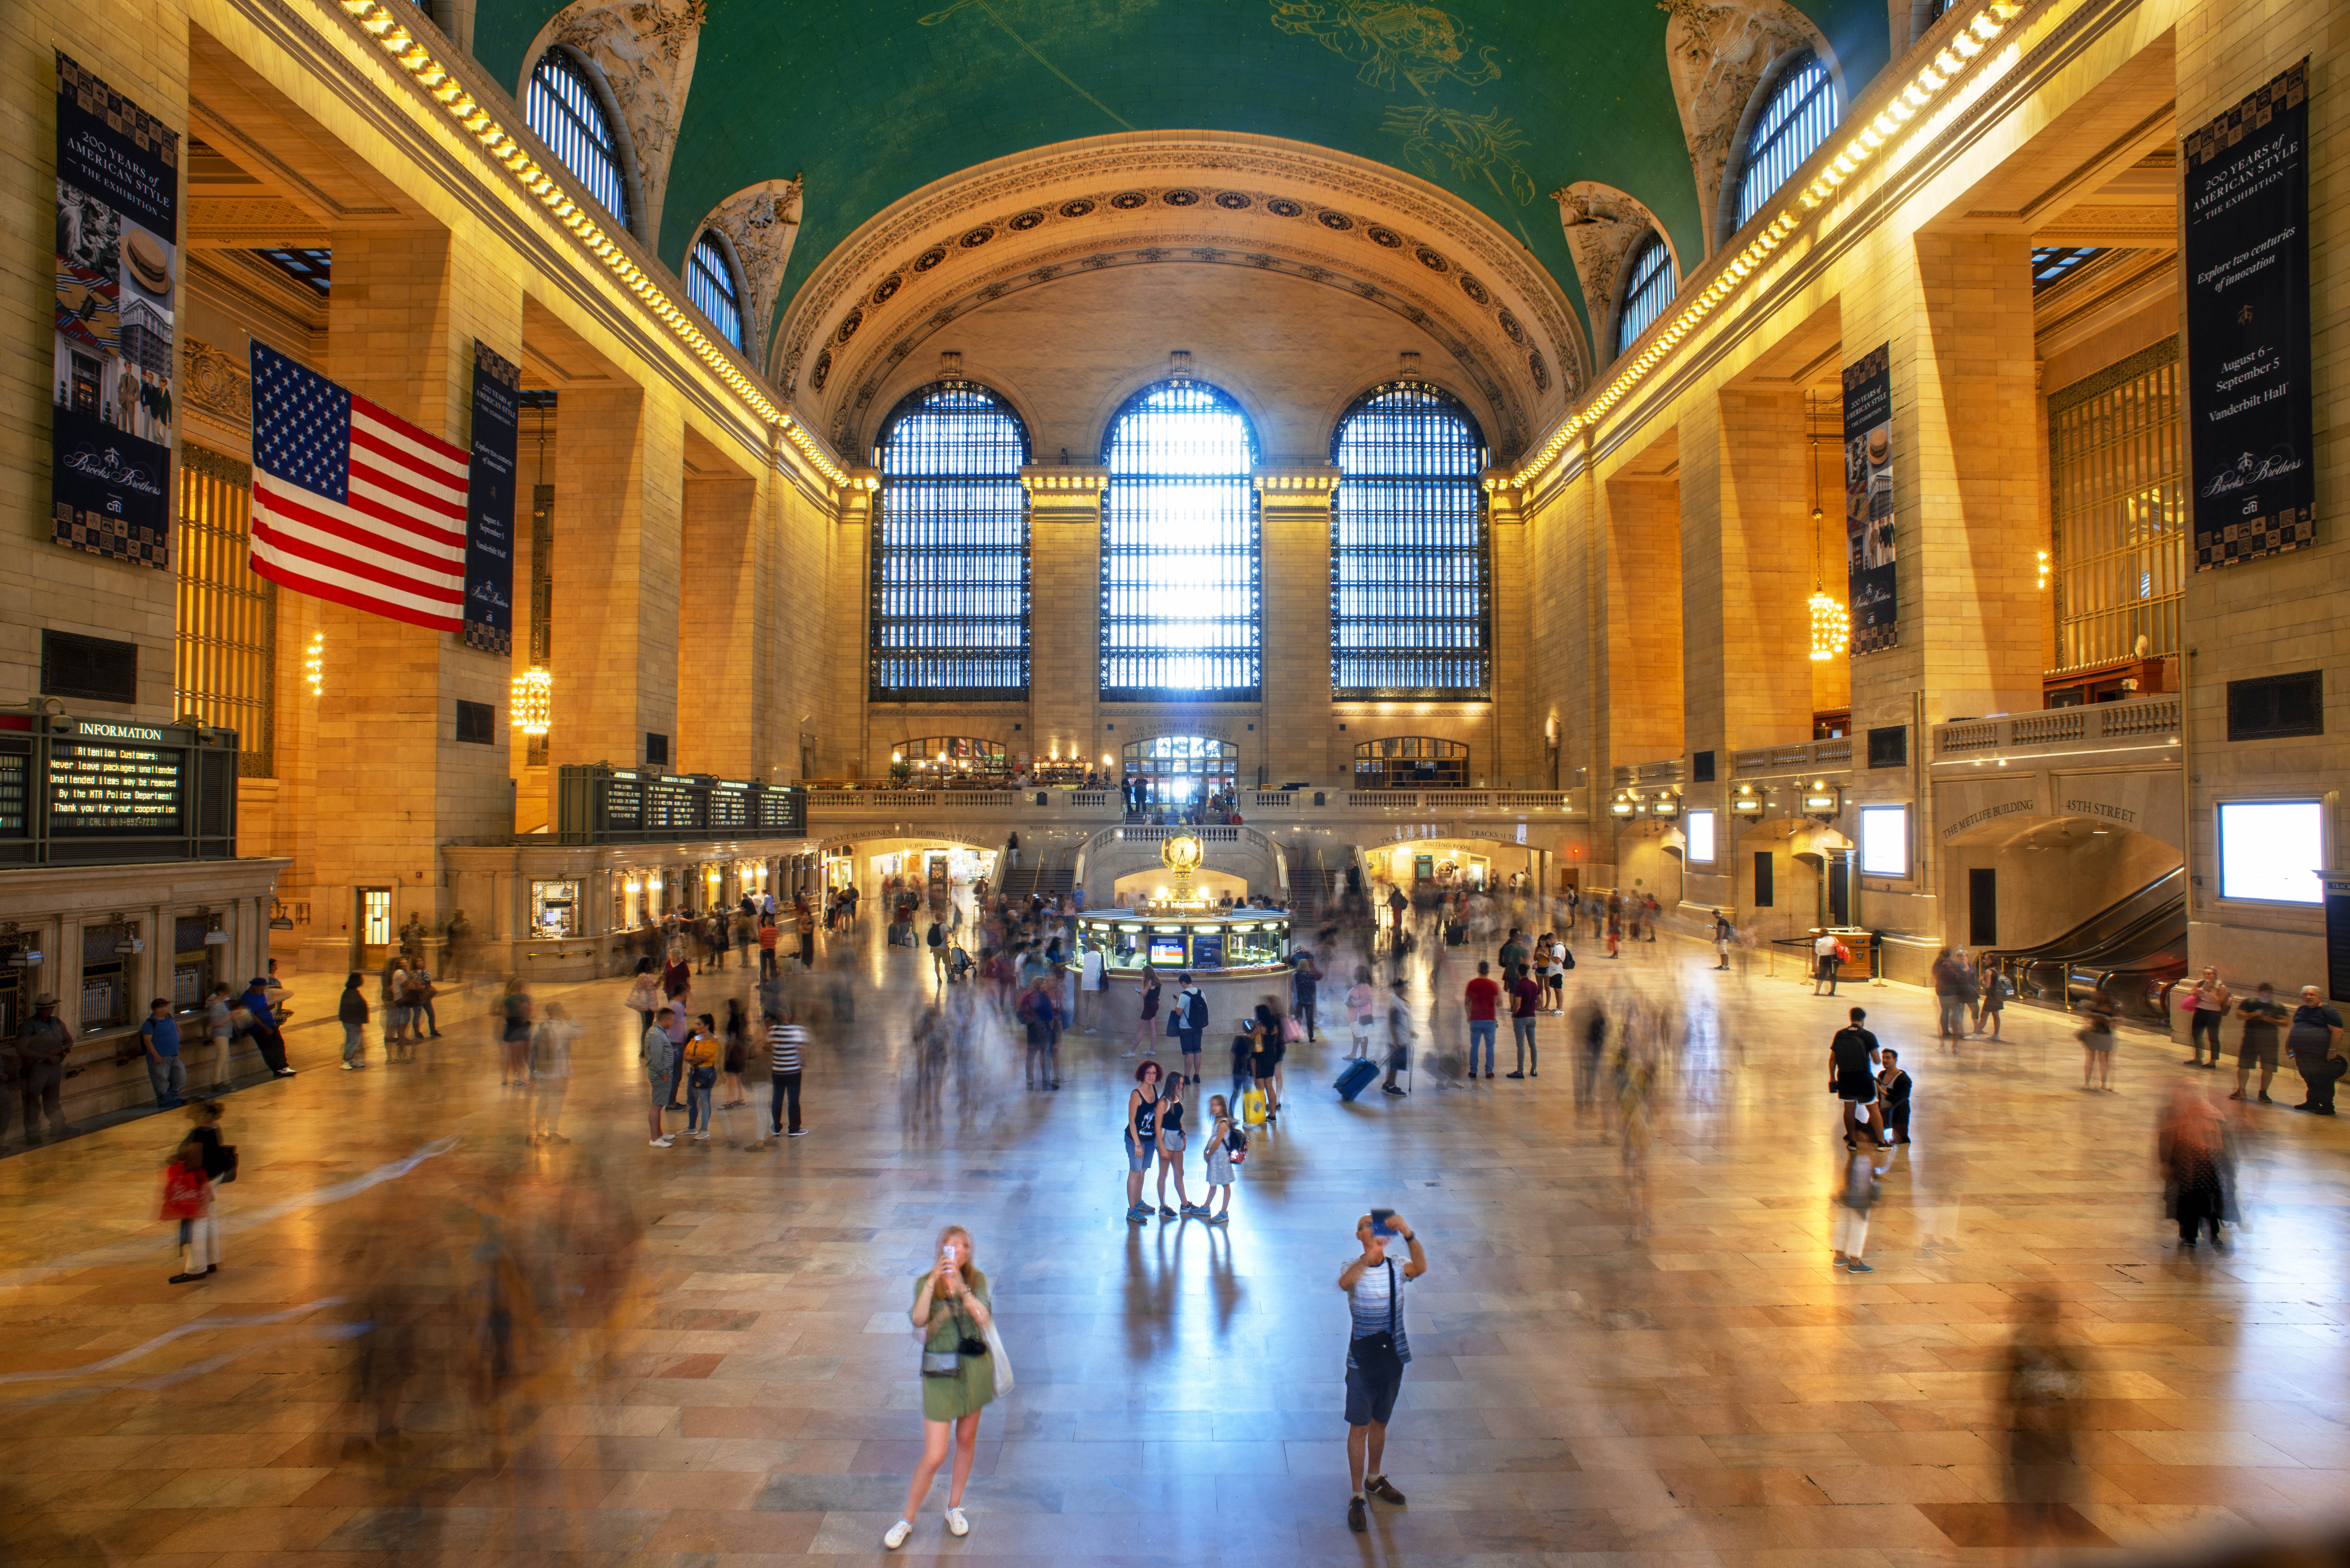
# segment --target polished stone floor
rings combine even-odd
[[[2065,1546],[2102,1554],[2292,1530],[2350,1514],[2345,1128],[2268,1106],[2239,1111],[2244,1224],[2226,1254],[2182,1255],[2158,1210],[2155,1118],[2186,1070],[2158,1039],[2126,1038],[2111,1093],[2085,1092],[2064,1020],[2011,1010],[2007,1044],[1937,1051],[1929,1000],[1905,987],[1851,987],[1839,1002],[1669,943],[1585,961],[1569,981],[1659,1042],[1644,1155],[1612,1091],[1579,1111],[1557,1022],[1544,1076],[1338,1104],[1327,1044],[1292,1054],[1287,1115],[1246,1163],[1229,1226],[1126,1223],[1118,1127],[1129,1071],[1121,1028],[1068,1041],[1059,1094],[1025,1092],[1016,1048],[985,1031],[926,1075],[913,1024],[938,999],[925,953],[884,948],[870,929],[838,954],[855,1011],[816,1026],[804,1138],[754,1148],[748,1112],[710,1143],[651,1149],[619,981],[542,989],[584,1023],[560,1147],[525,1143],[525,1096],[500,1087],[480,992],[452,998],[417,1061],[339,1073],[331,1023],[292,1033],[298,1078],[237,1092],[225,1124],[244,1172],[226,1195],[225,1267],[203,1284],[180,1286],[155,1193],[176,1120],[135,1121],[2,1162],[0,1559],[342,1568],[421,1562],[709,1564],[873,1562],[920,1444],[919,1388],[902,1309],[941,1222],[966,1223],[993,1284],[1018,1386],[984,1415],[966,1540],[942,1536],[943,1476],[904,1555],[1027,1564],[1874,1564],[2023,1560]],[[1412,1362],[1386,1464],[1409,1506],[1374,1505],[1370,1535],[1347,1532],[1339,1272],[1358,1211],[1397,1208],[1425,1237],[1431,1270],[1411,1296]],[[1915,1146],[1888,1158],[1864,1277],[1830,1269],[1828,1196],[1843,1153],[1825,1087],[1825,1039],[1856,999],[1918,1080]],[[2062,1366],[2073,1463],[2022,1509],[2007,1460],[2012,1339],[2031,1320]],[[1424,1022],[1457,1039],[1459,955],[1413,992]],[[303,980],[307,1018],[325,1019],[330,985]],[[744,977],[707,977],[702,1006]]]

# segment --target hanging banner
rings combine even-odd
[[[463,640],[469,646],[499,655],[512,652],[511,605],[514,510],[518,430],[519,368],[475,340],[472,410],[472,449],[468,493]]]
[[[2195,564],[2198,572],[2299,548],[2315,543],[2308,224],[2307,57],[2186,138],[2183,146],[2188,386],[2193,476]]]
[[[52,528],[54,542],[126,562],[169,569],[179,134],[111,90],[60,52],[57,56]]]
[[[1849,601],[1852,656],[1898,647],[1894,482],[1891,450],[1889,346],[1886,344],[1843,371]]]

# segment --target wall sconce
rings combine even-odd
[[[1677,818],[1680,811],[1680,798],[1676,794],[1668,792],[1647,799],[1644,803],[1648,815],[1653,817],[1669,819]]]
[[[305,679],[313,698],[321,696],[323,685],[323,658],[324,641],[323,633],[314,633],[306,647],[304,664]]]
[[[1760,817],[1765,807],[1765,802],[1762,796],[1756,793],[1752,785],[1740,785],[1729,802],[1732,814]]]
[[[1628,817],[1637,814],[1639,808],[1638,797],[1631,792],[1619,792],[1612,798],[1609,809],[1611,815],[1619,817]]]
[[[551,673],[544,668],[533,667],[512,678],[510,693],[511,721],[515,728],[528,735],[546,735],[549,731],[551,717]]]
[[[2037,588],[2043,591],[2049,587],[2051,562],[2050,552],[2044,549],[2036,552]]]
[[[1841,788],[1816,782],[1811,786],[1804,790],[1801,795],[1801,808],[1806,815],[1818,817],[1825,821],[1840,814],[1842,807]]]

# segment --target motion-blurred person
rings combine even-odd
[[[2214,1245],[2221,1245],[2220,1229],[2226,1204],[2222,1170],[2225,1149],[2222,1119],[2217,1108],[2193,1085],[2181,1082],[2175,1084],[2158,1134],[2158,1160],[2163,1173],[2165,1213],[2178,1224],[2180,1245],[2190,1250],[2197,1246],[2199,1233],[2206,1228]]]
[[[200,1165],[208,1183],[204,1213],[193,1221],[190,1237],[201,1254],[205,1274],[218,1272],[221,1261],[220,1230],[223,1186],[235,1181],[238,1164],[236,1149],[224,1141],[221,1129],[225,1106],[214,1099],[188,1107],[192,1126],[185,1141],[199,1151]]]
[[[678,1051],[670,1032],[675,1010],[665,1004],[657,1011],[654,1022],[644,1033],[640,1041],[640,1061],[646,1070],[650,1094],[649,1122],[651,1147],[671,1147],[675,1140],[664,1132],[661,1116],[669,1103]]]
[[[2118,1008],[2102,983],[2098,983],[2083,1010],[2085,1021],[2076,1035],[2084,1048],[2084,1089],[2098,1088],[2111,1092],[2110,1078],[2116,1044],[2112,1022]]]
[[[1729,953],[1734,929],[1721,909],[1716,908],[1712,912],[1711,938],[1717,956],[1716,970],[1726,971],[1730,968]]]
[[[2345,1061],[2339,1047],[2345,1024],[2337,1010],[2324,1002],[2319,987],[2312,985],[2302,988],[2301,1004],[2293,1013],[2286,1044],[2307,1087],[2304,1102],[2293,1108],[2327,1116],[2335,1116],[2335,1085],[2350,1063]]]
[[[1145,1062],[1135,1070],[1136,1087],[1129,1094],[1123,1140],[1128,1165],[1127,1182],[1128,1203],[1127,1217],[1131,1222],[1143,1222],[1151,1217],[1151,1208],[1141,1199],[1142,1187],[1158,1148],[1159,1087],[1162,1071],[1156,1062]],[[1174,1210],[1162,1208],[1164,1218],[1175,1218]]]
[[[1406,982],[1400,978],[1391,983],[1388,1012],[1389,1046],[1382,1091],[1392,1096],[1402,1096],[1409,1092],[1397,1085],[1397,1074],[1409,1069],[1416,1032],[1407,996]]]
[[[1864,1260],[1869,1212],[1875,1199],[1877,1173],[1870,1152],[1857,1149],[1848,1139],[1841,1189],[1836,1196],[1834,1223],[1832,1267],[1841,1266],[1852,1273],[1874,1272]]]
[[[1532,976],[1521,969],[1513,973],[1505,971],[1504,992],[1509,1001],[1517,1063],[1508,1078],[1515,1080],[1538,1075],[1538,1052],[1536,1046],[1536,1025],[1541,996],[1541,987]]]
[[[209,1049],[210,1094],[224,1094],[231,1088],[231,1054],[234,1032],[230,986],[224,981],[216,981],[208,992],[203,1009],[205,1015],[205,1037]],[[0,1136],[5,1136],[5,1108],[0,1108]]]
[[[1879,1100],[1886,1129],[1885,1137],[1888,1144],[1908,1145],[1913,1084],[1909,1075],[1899,1066],[1897,1050],[1883,1047],[1880,1052],[1882,1070],[1878,1076]]]
[[[353,971],[348,977],[338,1004],[338,1016],[343,1029],[342,1064],[344,1070],[361,1070],[364,1066],[364,1030],[369,1016],[369,1009],[363,993],[363,975]]]
[[[191,1138],[179,1146],[163,1172],[161,1218],[174,1226],[182,1269],[166,1282],[176,1284],[199,1281],[211,1272],[211,1263],[204,1252],[204,1239],[196,1230],[197,1221],[209,1220],[211,1210],[211,1185],[203,1168],[203,1147]]]
[[[1819,987],[1824,983],[1827,988],[1825,995],[1835,996],[1843,948],[1834,936],[1824,929],[1814,928],[1813,946],[1814,960],[1814,997],[1823,994]]]
[[[2263,1104],[2272,1104],[2269,1091],[2279,1064],[2279,1030],[2290,1023],[2292,1014],[2275,997],[2272,982],[2262,981],[2253,995],[2238,1002],[2236,1010],[2243,1023],[2239,1047],[2237,1085],[2230,1099],[2243,1101],[2252,1069],[2257,1064],[2260,1073],[2258,1101]]]
[[[1876,1073],[1880,1062],[1878,1041],[1864,1025],[1866,1012],[1857,1006],[1849,1010],[1849,1023],[1832,1038],[1829,1090],[1841,1103],[1841,1127],[1846,1148],[1858,1147],[1857,1132],[1865,1118],[1872,1149],[1879,1146],[1883,1135]]]
[[[742,1000],[729,997],[723,1033],[722,1070],[726,1092],[720,1108],[738,1108],[749,1105],[749,1096],[743,1079],[749,1050],[749,1019]]]
[[[1485,1057],[1484,1075],[1488,1080],[1494,1076],[1494,1040],[1497,1025],[1496,1012],[1502,987],[1490,978],[1490,963],[1481,960],[1476,966],[1476,975],[1468,981],[1464,990],[1464,1005],[1468,1024],[1468,1075],[1473,1079],[1478,1074],[1478,1046],[1482,1038]],[[1521,1040],[1520,1055],[1523,1068],[1523,1044]]]
[[[2071,1502],[2085,1479],[2072,1438],[2086,1390],[2085,1381],[2059,1341],[2059,1309],[2054,1297],[2037,1293],[2024,1298],[2025,1316],[2017,1324],[2008,1350],[2005,1393],[2006,1480],[2009,1502],[2027,1544],[2052,1543],[2071,1532]]]
[[[1107,991],[1107,976],[1104,955],[1097,941],[1088,939],[1081,941],[1077,992],[1079,1017],[1085,1034],[1097,1034],[1103,1004],[1103,993]]]
[[[801,1100],[806,1031],[795,1022],[788,1009],[765,1013],[771,1081],[771,1138],[803,1136],[806,1131],[801,1120]]]
[[[1376,1014],[1377,993],[1373,988],[1371,971],[1367,966],[1358,966],[1356,971],[1355,982],[1347,994],[1346,1002],[1351,1039],[1351,1054],[1355,1060],[1367,1060],[1367,1049]]]
[[[656,1013],[663,1004],[660,975],[650,959],[638,959],[629,992],[624,999],[624,1005],[638,1016],[639,1036],[643,1030],[652,1026]]]
[[[1426,1254],[1411,1228],[1390,1211],[1360,1215],[1355,1233],[1361,1251],[1336,1280],[1337,1288],[1349,1297],[1350,1331],[1345,1369],[1347,1450],[1352,1492],[1347,1515],[1349,1529],[1360,1534],[1367,1531],[1367,1494],[1400,1506],[1406,1497],[1385,1478],[1382,1467],[1386,1435],[1411,1355],[1402,1309],[1403,1287],[1426,1272]],[[1393,1238],[1405,1240],[1409,1256],[1400,1268],[1387,1253]]]
[[[528,1068],[532,1096],[530,1109],[531,1143],[558,1145],[570,1142],[558,1129],[569,1085],[571,1043],[580,1031],[559,1002],[549,1002],[531,1038]]]
[[[535,1025],[535,1006],[520,975],[508,979],[500,1003],[502,1054],[502,1085],[511,1081],[514,1087],[527,1088],[530,1042]]]
[[[1057,1072],[1058,1005],[1050,990],[1045,977],[1039,972],[1028,981],[1015,1006],[1015,1012],[1024,1029],[1026,1048],[1024,1064],[1028,1089],[1059,1089]]]
[[[2231,1000],[2230,989],[2219,977],[2215,966],[2206,966],[2198,979],[2192,982],[2178,1005],[2189,1014],[2190,1058],[2180,1064],[2215,1070],[2220,1065],[2220,1025],[2229,1012]]]
[[[1597,1083],[1609,1033],[1609,1016],[1596,1001],[1587,996],[1580,1005],[1573,1033],[1579,1038],[1582,1049],[1575,1066],[1575,1096],[1579,1110],[1596,1105]]]
[[[893,1552],[905,1544],[931,1483],[952,1446],[953,1458],[944,1522],[950,1535],[967,1536],[971,1525],[960,1504],[972,1468],[981,1412],[996,1396],[996,1370],[991,1345],[992,1299],[985,1273],[972,1262],[972,1238],[962,1227],[951,1224],[940,1232],[938,1261],[918,1278],[909,1318],[924,1338],[920,1361],[925,1449],[913,1474],[902,1516],[884,1533],[883,1545]]]
[[[2014,986],[1996,961],[1988,959],[1982,963],[1979,979],[1981,1002],[1976,1023],[1976,1033],[1995,1041],[2000,1040],[2005,1002],[2014,994]]]
[[[1318,1043],[1318,1000],[1321,972],[1314,953],[1300,947],[1291,956],[1292,1015],[1299,1023],[1308,1043]]]

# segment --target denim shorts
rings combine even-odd
[[[1151,1164],[1154,1148],[1152,1145],[1138,1145],[1130,1130],[1125,1136],[1125,1145],[1131,1172],[1142,1172],[1148,1170]]]

